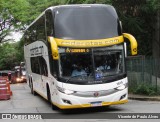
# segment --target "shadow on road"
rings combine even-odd
[[[102,112],[108,113],[106,112],[111,113],[116,111],[117,112],[123,111],[123,109],[121,108],[116,107],[112,106],[102,106],[104,107],[100,107],[86,108],[74,109],[60,110],[58,110],[62,112],[62,114],[70,115],[70,114],[74,115],[79,114],[77,115],[82,114],[90,114],[93,113],[91,114],[96,113],[101,113],[99,112],[104,113]]]

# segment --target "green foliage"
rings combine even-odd
[[[135,36],[138,42],[139,49],[138,52],[141,55],[152,55],[152,42],[155,41],[155,30],[156,18],[158,10],[160,6],[160,4],[159,0],[112,0],[112,4],[116,9],[121,20],[123,25],[123,32],[131,33],[131,34]],[[145,45],[144,43],[145,41]]]
[[[68,0],[60,0],[62,1],[56,0],[6,0],[1,0],[0,3],[0,23],[3,22],[3,24],[0,24],[0,42],[9,41],[4,38],[11,34],[10,33],[10,32],[16,30],[17,31],[23,30],[35,19],[47,8],[50,6],[52,6],[62,4],[67,4]]]
[[[15,43],[11,43],[11,44],[9,43],[5,43],[0,46],[1,53],[0,54],[0,70],[8,70],[6,69],[10,70],[13,69],[14,66],[19,65],[20,62],[24,60],[23,57],[23,49],[22,42],[19,42]]]
[[[18,29],[18,30],[22,28],[22,27],[26,22],[25,20],[27,19],[25,15],[27,15],[26,12],[27,14],[26,8],[26,4],[24,0],[11,0],[5,1],[7,0],[1,0],[0,3],[0,8],[1,6],[0,13],[0,43],[6,41],[7,41],[9,40],[5,38],[10,35],[10,32],[12,32],[17,29]]]
[[[29,16],[27,17],[31,19],[30,20],[26,20],[30,23],[36,18],[47,8],[51,6],[61,5],[66,4],[70,1],[68,0],[25,0],[27,1],[29,5],[29,9],[28,14]]]
[[[156,95],[160,95],[160,93],[159,89],[154,86],[152,86],[149,84],[148,84],[142,83],[144,84],[136,85],[138,86],[132,89],[132,90],[134,94],[148,95],[151,96]]]

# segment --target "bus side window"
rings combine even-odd
[[[41,75],[48,76],[48,71],[47,64],[44,58],[42,57],[39,58],[40,63],[41,73]]]
[[[43,16],[37,21],[36,26],[37,40],[46,40],[45,33],[45,16]]]
[[[38,58],[40,57],[31,57],[30,62],[31,60],[31,69],[33,73],[40,74],[40,68]]]
[[[53,26],[54,21],[53,20],[53,16],[51,12],[52,11],[48,11],[44,14],[46,14],[46,32],[47,36],[53,36],[54,31],[53,33],[53,28],[54,24]]]
[[[33,26],[29,28],[29,34],[28,32],[30,42],[33,42],[37,40],[37,33],[35,24],[33,24]]]
[[[54,15],[51,13],[53,12],[49,10],[45,12],[46,18],[45,23],[46,21],[46,35],[47,37],[50,36],[54,36]],[[57,76],[57,71],[58,67],[57,66],[57,62],[53,60],[53,57],[52,56],[50,43],[48,43],[48,47],[49,59],[50,71],[52,75],[56,78]],[[45,38],[47,39],[49,38]]]

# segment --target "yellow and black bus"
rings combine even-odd
[[[117,104],[122,104],[128,102],[128,81],[126,73],[125,61],[126,53],[126,46],[124,40],[126,37],[130,42],[132,55],[137,55],[137,43],[135,39],[132,35],[126,33],[122,33],[122,25],[113,6],[109,5],[93,4],[82,5],[65,5],[50,7],[45,10],[26,30],[24,36],[25,41],[24,50],[27,72],[28,83],[32,93],[37,93],[46,99],[51,102],[53,108],[56,106],[61,109],[78,108],[101,106],[105,106]]]

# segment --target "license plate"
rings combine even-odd
[[[102,106],[102,102],[100,101],[98,102],[91,102],[91,106],[94,107],[98,106]]]

